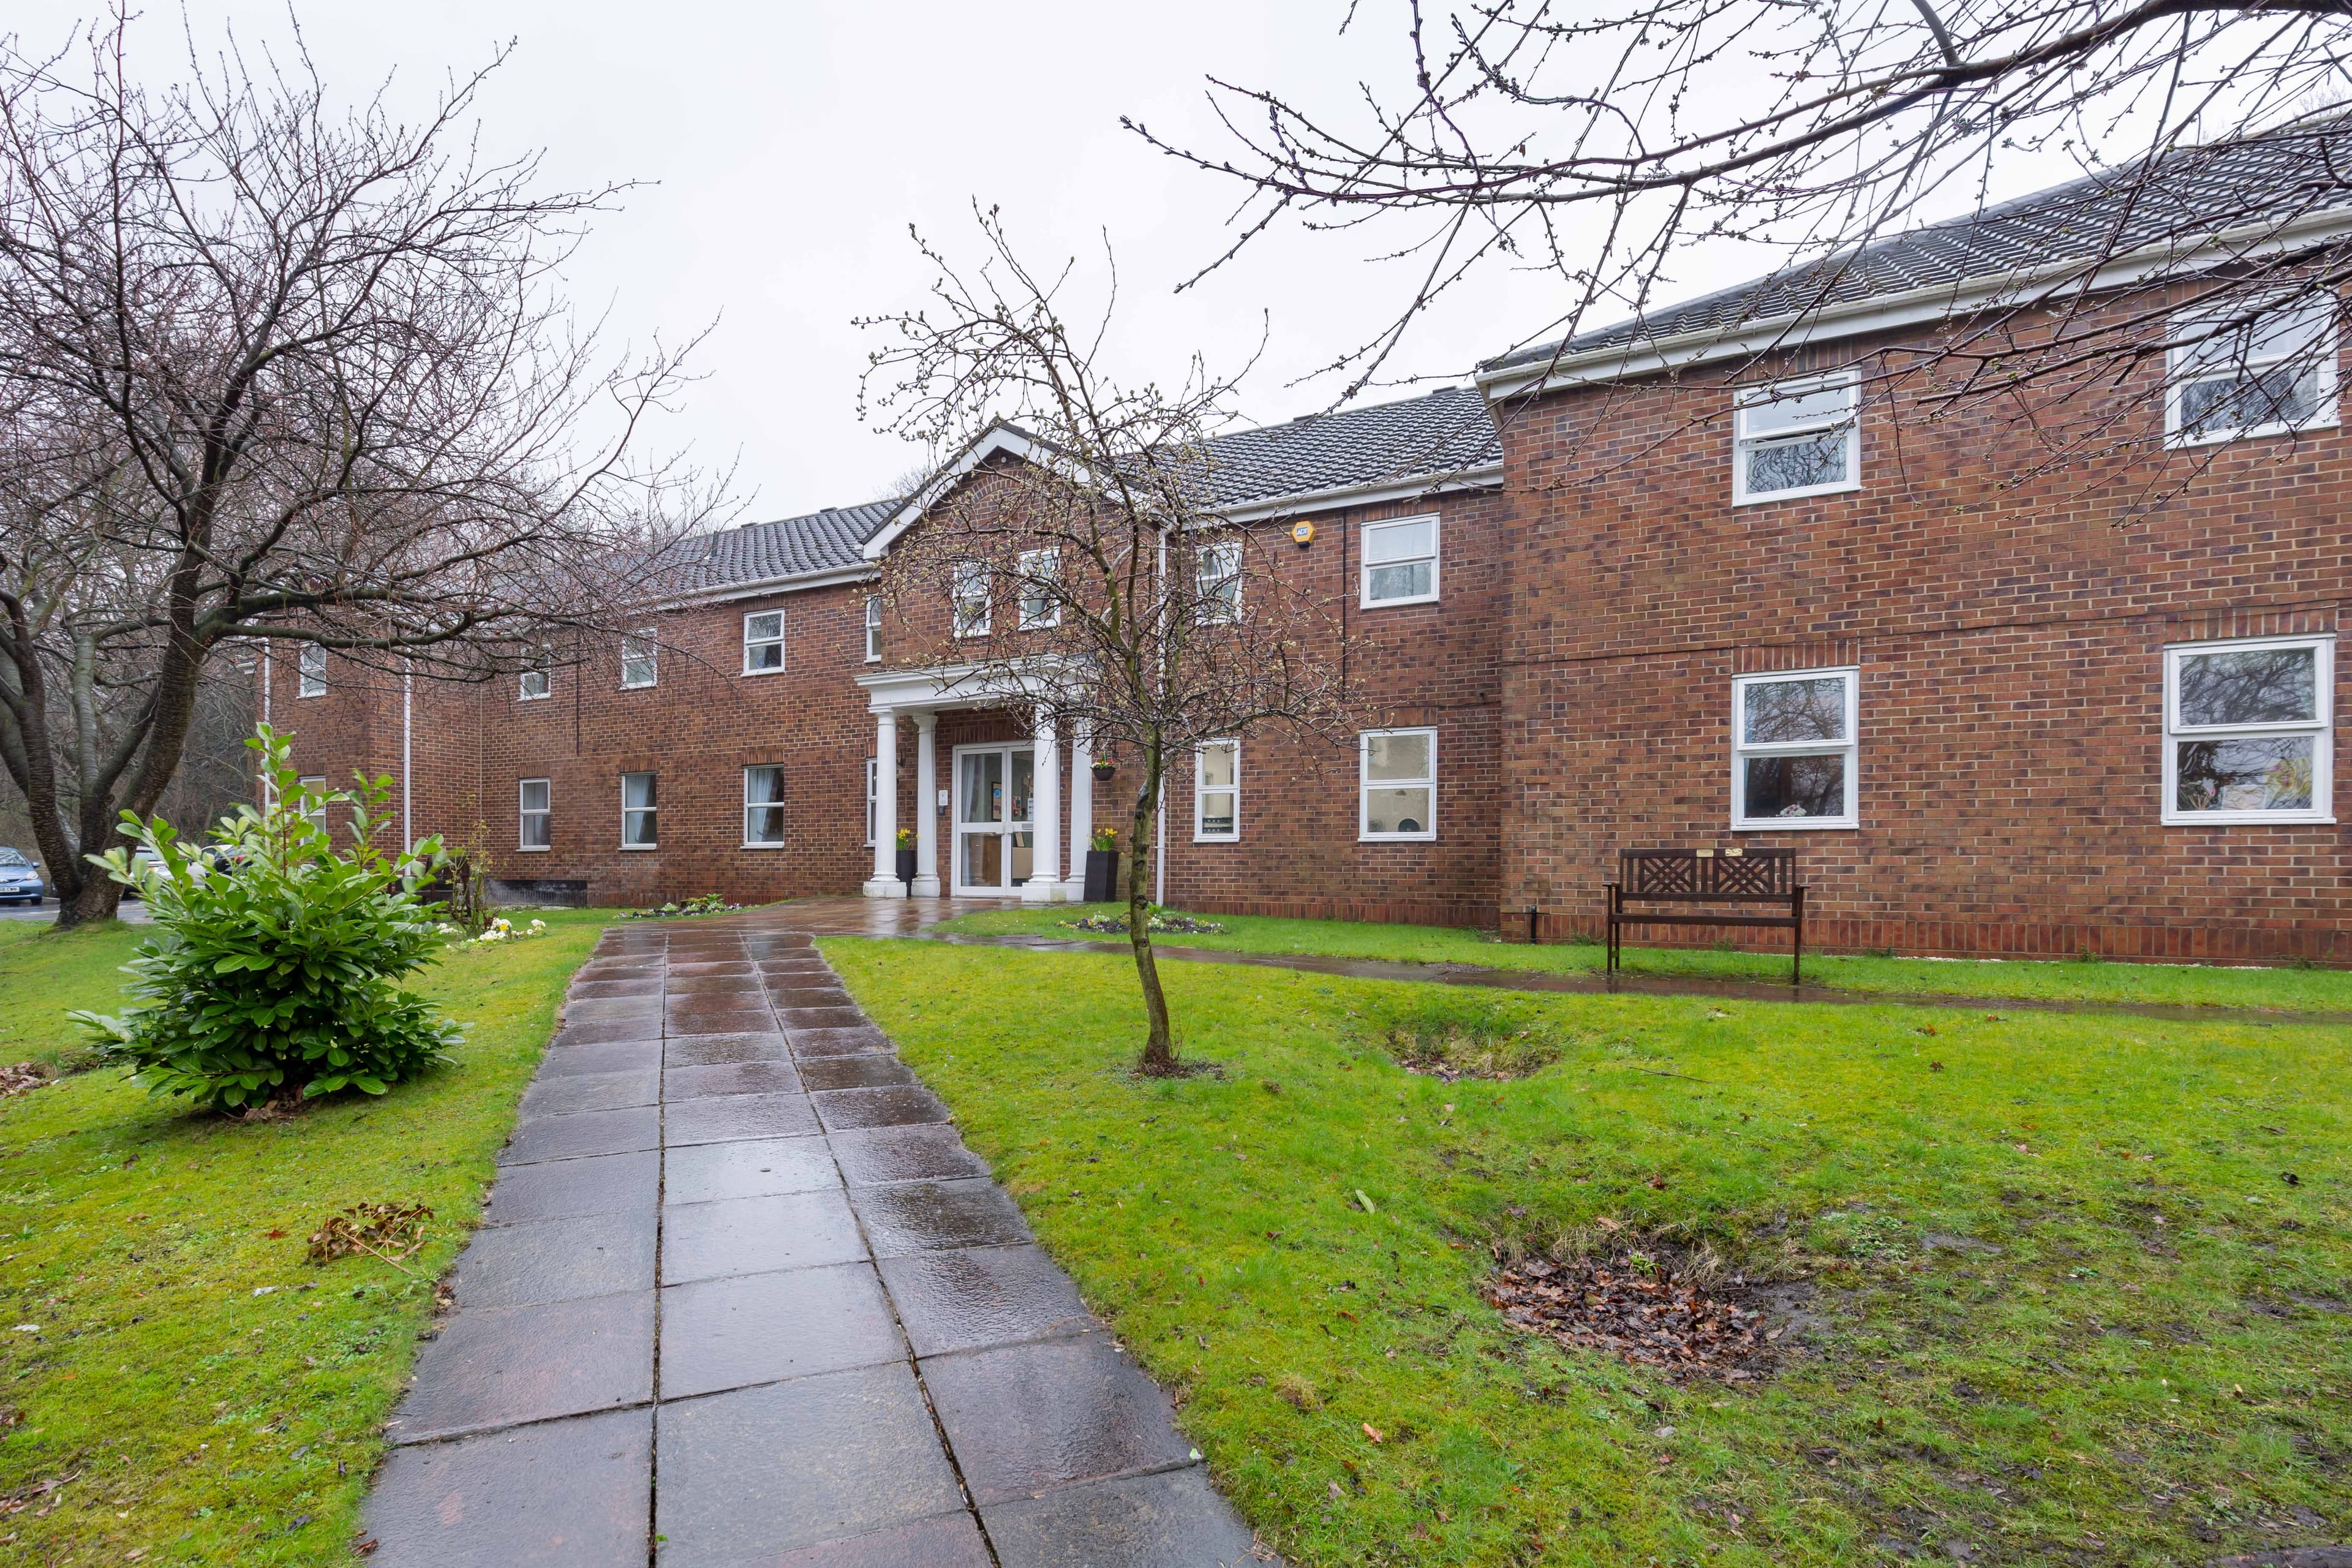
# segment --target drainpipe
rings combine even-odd
[[[413,829],[411,780],[413,658],[404,658],[403,682],[402,767],[402,822],[404,839],[408,849],[413,852],[415,840]]]
[[[1163,746],[1160,760],[1160,777],[1155,820],[1155,884],[1153,902],[1164,908],[1167,863],[1167,835],[1166,831],[1167,796],[1166,757]],[[1159,531],[1157,567],[1162,600],[1162,638],[1166,637],[1166,597],[1168,591],[1168,551],[1167,530]]]
[[[274,677],[271,652],[273,644],[266,639],[262,642],[259,665],[261,679],[261,723],[268,725],[271,720],[271,698]],[[265,761],[257,773],[257,793],[265,810],[272,804],[272,785]]]

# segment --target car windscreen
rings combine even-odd
[[[0,846],[0,868],[17,868],[28,866],[31,862],[22,852],[11,847]]]

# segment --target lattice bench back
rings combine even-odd
[[[1794,849],[1733,847],[1720,849],[1630,849],[1622,851],[1621,886],[1625,898],[1700,900],[1787,900],[1796,888],[1797,853]]]

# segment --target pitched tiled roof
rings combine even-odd
[[[1499,440],[1482,395],[1471,387],[1448,387],[1412,400],[1320,415],[1214,438],[1213,485],[1219,506],[1231,506],[1426,476],[1435,478],[1500,463]],[[731,529],[694,542],[704,552],[689,568],[692,588],[704,591],[863,566],[862,546],[902,505],[902,497]]]
[[[1979,213],[1879,240],[1643,317],[1503,356],[1481,368],[1492,372],[1604,349],[1745,326],[1941,284],[1961,285],[2072,260],[2095,262],[2147,247],[2205,242],[2218,228],[2273,227],[2314,215],[2352,207],[2352,117],[2340,116],[2241,140],[2174,149],[2160,155],[2147,178],[2141,161],[1990,207]]]

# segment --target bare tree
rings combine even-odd
[[[1152,143],[1245,185],[1250,195],[1221,266],[1274,225],[1369,230],[1410,279],[1395,310],[1326,368],[1348,378],[1342,398],[1383,374],[1415,321],[1453,291],[1497,267],[1547,270],[1563,283],[1559,311],[1518,339],[1537,371],[1590,349],[1639,351],[1696,334],[1748,344],[1727,376],[1802,340],[1822,313],[1859,297],[1949,279],[1943,263],[2008,281],[1955,298],[1916,340],[1858,345],[1853,369],[1916,387],[1926,410],[1990,405],[2032,432],[2056,461],[2159,447],[2165,436],[2111,394],[2168,353],[2231,363],[2217,417],[2267,412],[2294,426],[2317,367],[2314,318],[2340,317],[2351,258],[2352,133],[2344,116],[2352,15],[2338,0],[1834,0],[1799,7],[1759,0],[1620,0],[1588,9],[1541,0],[1475,0],[1435,13],[1413,4],[1402,22],[1395,81],[1366,84],[1355,107],[1327,113],[1269,88],[1212,83],[1232,144],[1220,151]],[[1663,310],[1696,261],[1755,258],[1764,285],[1696,310]],[[2080,176],[2081,187],[2002,232],[1967,225],[2014,195]],[[1941,257],[1874,255],[1871,243],[1928,222],[1945,222]],[[2309,351],[2281,362],[2283,338]]]
[[[210,665],[226,648],[263,637],[323,646],[364,663],[478,678],[532,659],[551,627],[607,627],[663,584],[676,541],[709,499],[675,462],[633,463],[639,423],[682,383],[677,353],[609,364],[593,333],[573,331],[553,271],[614,191],[541,192],[534,160],[486,163],[464,141],[484,72],[455,82],[421,123],[399,122],[380,100],[339,113],[306,58],[254,71],[234,54],[158,92],[131,79],[129,21],[121,16],[47,58],[0,43],[0,760],[25,796],[67,925],[112,914],[120,889],[82,861],[113,843],[120,812],[151,813],[174,775]]]
[[[1139,1070],[1151,1076],[1181,1072],[1150,935],[1153,831],[1172,761],[1203,743],[1278,725],[1307,736],[1336,736],[1345,710],[1333,617],[1286,579],[1263,539],[1216,512],[1213,431],[1226,420],[1234,385],[1194,360],[1180,384],[1120,384],[1101,365],[1110,310],[1089,330],[1074,331],[1056,303],[1062,284],[1044,281],[1020,264],[993,211],[981,217],[986,263],[969,278],[927,244],[923,252],[940,272],[927,309],[861,322],[893,334],[867,373],[884,427],[940,453],[972,453],[994,431],[1015,436],[1000,460],[972,470],[953,462],[919,497],[929,510],[887,554],[882,589],[911,646],[934,663],[977,666],[965,689],[1033,705],[1041,721],[1078,725],[1136,765],[1129,812],[1128,931],[1149,1019]]]

